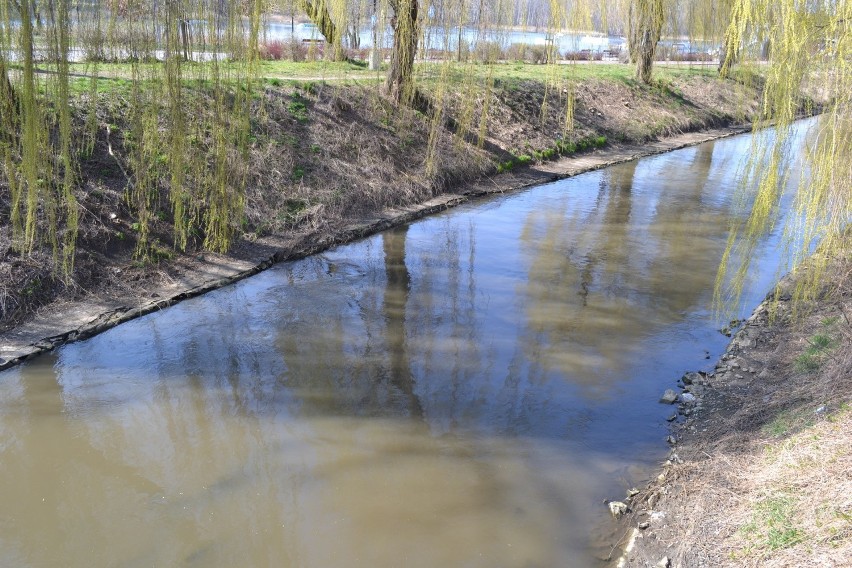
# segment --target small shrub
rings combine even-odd
[[[346,48],[344,51],[345,58],[349,60],[353,64],[360,67],[367,67],[367,62],[369,58],[370,48]]]
[[[566,51],[564,55],[564,59],[574,61],[601,61],[603,58],[603,52],[599,51],[593,51],[589,49],[583,49],[585,50],[573,51]]]
[[[259,45],[258,54],[261,59],[270,61],[289,60],[296,62],[301,62],[306,60],[308,48],[300,41],[296,39],[287,41],[275,40]]]
[[[286,224],[294,224],[298,222],[303,213],[308,207],[308,202],[304,200],[295,198],[285,199],[283,206],[283,210],[279,211],[278,215],[278,219]]]
[[[547,47],[543,45],[532,45],[520,43],[514,43],[507,48],[504,56],[507,60],[524,63],[543,64],[547,62]]]
[[[261,59],[274,61],[278,61],[284,59],[286,51],[284,42],[279,40],[276,40],[259,45],[259,55]]]
[[[480,41],[476,43],[475,50],[475,57],[477,61],[488,64],[492,64],[497,62],[503,58],[503,50],[498,42],[490,41]]]

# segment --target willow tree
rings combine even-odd
[[[658,43],[660,39],[664,23],[664,9],[663,0],[630,0],[627,19],[628,27],[628,47],[632,61],[637,65],[636,77],[645,84],[650,83],[652,73],[652,69]]]
[[[336,23],[332,17],[327,0],[299,0],[299,6],[306,14],[311,21],[317,26],[329,45],[330,49],[327,55],[332,59],[336,61],[343,59],[344,54],[342,46],[342,35],[341,30],[346,28],[345,23]],[[338,1],[337,5],[344,5],[344,2]]]
[[[0,53],[0,135],[8,139],[14,138],[17,128],[18,103],[16,94],[13,85],[9,78],[5,60]]]
[[[388,94],[398,102],[405,102],[410,100],[413,95],[413,79],[414,63],[417,50],[419,35],[418,26],[419,0],[388,0],[393,12],[391,23],[393,30],[393,44],[388,74],[385,86]]]
[[[97,4],[85,22],[71,19],[72,0],[54,0],[38,3],[31,0],[0,1],[0,132],[0,184],[6,192],[13,244],[23,254],[45,247],[53,250],[55,266],[71,273],[78,224],[79,161],[92,151],[94,138],[108,142],[109,157],[126,177],[126,201],[134,218],[139,256],[148,256],[157,244],[149,239],[151,221],[157,217],[173,216],[175,229],[174,246],[184,250],[190,234],[201,237],[207,250],[226,251],[241,219],[254,85],[258,70],[257,47],[263,1],[219,2],[116,0]],[[71,96],[70,64],[72,44],[91,59],[91,89],[84,97]],[[119,59],[127,65],[128,88],[111,89],[98,82],[96,65],[105,58]],[[94,131],[81,137],[84,123]],[[8,69],[10,60],[15,62],[15,70]],[[42,20],[41,30],[33,23]]]
[[[49,3],[49,22],[45,25],[41,8],[31,0],[3,2],[0,31],[0,126],[5,134],[0,139],[0,180],[5,181],[9,191],[13,244],[20,252],[32,252],[39,244],[43,235],[52,246],[55,263],[63,266],[67,272],[71,268],[76,237],[78,213],[74,192],[74,169],[71,157],[71,127],[69,105],[61,103],[68,100],[69,4],[67,0],[59,0]],[[46,49],[49,59],[55,62],[53,70],[58,79],[49,93],[59,104],[50,107],[42,104],[43,93],[48,87],[37,80],[36,28],[50,26]],[[5,60],[8,54],[13,54],[19,68],[14,75],[9,75]],[[42,236],[39,230],[40,222],[49,228]],[[16,16],[19,24],[12,22]]]
[[[734,0],[731,22],[726,34],[726,59],[722,67],[724,73],[732,72],[735,55],[742,64],[765,57],[764,43],[769,44],[768,60],[758,68],[765,77],[761,110],[755,118],[755,129],[774,126],[774,136],[754,136],[743,188],[757,188],[742,201],[750,205],[745,220],[732,227],[725,259],[717,277],[717,300],[727,305],[742,289],[750,259],[761,235],[778,221],[786,181],[798,157],[790,142],[794,123],[809,107],[802,93],[809,89],[825,101],[812,143],[803,156],[806,168],[793,200],[794,205],[785,227],[787,241],[793,252],[792,265],[794,269],[806,258],[811,258],[809,271],[798,282],[793,300],[807,300],[817,293],[831,258],[849,251],[849,242],[844,236],[852,219],[852,50],[852,0],[815,0],[808,2],[793,0]],[[818,243],[823,253],[808,257]],[[732,268],[735,272],[729,281],[727,275]]]

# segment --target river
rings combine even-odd
[[[22,567],[75,566],[440,567],[540,567],[601,565],[619,535],[602,501],[643,482],[665,455],[666,417],[673,410],[656,401],[686,370],[709,369],[727,342],[709,304],[730,221],[743,215],[735,205],[739,159],[749,150],[750,136],[739,136],[624,164],[520,192],[472,203],[307,259],[282,264],[252,278],[123,325],[0,374],[0,565]],[[738,312],[745,316],[768,291],[784,265],[778,228],[762,237]],[[796,144],[806,139],[805,123],[799,126]]]

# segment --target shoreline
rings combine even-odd
[[[386,209],[378,214],[335,225],[324,230],[288,235],[276,235],[242,243],[231,253],[224,255],[208,253],[180,256],[169,264],[176,274],[169,277],[169,283],[138,290],[117,291],[113,294],[92,294],[79,301],[62,301],[49,303],[27,321],[0,334],[0,371],[16,366],[32,358],[66,344],[86,339],[126,322],[255,275],[278,263],[301,259],[339,245],[346,244],[447,209],[487,196],[514,192],[604,168],[609,166],[750,132],[750,124],[690,132],[643,144],[621,144],[477,180],[446,192],[426,201],[405,207]]]
[[[803,306],[793,304],[794,291],[808,263],[781,278],[747,319],[733,323],[738,328],[711,371],[686,372],[677,382],[677,399],[673,404],[677,417],[668,428],[669,452],[644,488],[632,490],[624,501],[628,510],[618,522],[623,528],[623,536],[613,548],[621,552],[608,563],[616,568],[719,566],[843,566],[835,561],[852,550],[852,524],[844,511],[852,508],[852,501],[820,499],[833,493],[847,497],[852,480],[844,463],[852,463],[850,396],[852,356],[847,348],[852,337],[849,314],[852,307],[852,258],[846,253],[832,259],[832,269],[817,297]],[[840,530],[832,524],[834,518],[813,529],[799,519],[826,508],[836,507]],[[824,351],[813,350],[814,340],[820,336],[831,338]],[[821,542],[821,530],[840,537],[836,544]],[[768,502],[773,508],[782,495],[786,512],[766,511]],[[803,454],[820,456],[815,464],[799,461]],[[820,364],[802,364],[814,353]],[[847,480],[836,478],[837,471],[847,471]],[[832,455],[824,449],[841,447]]]
[[[683,447],[681,436],[699,428],[704,419],[703,410],[706,395],[710,389],[718,389],[731,368],[725,362],[742,354],[757,343],[750,337],[760,334],[769,324],[767,316],[775,300],[777,290],[788,289],[794,277],[787,273],[755,308],[747,319],[738,322],[739,326],[711,371],[688,371],[672,386],[680,392],[671,404],[677,418],[668,427],[669,435],[666,440],[670,447],[665,461],[656,470],[656,474],[644,488],[626,498],[628,505],[627,522],[634,524],[625,534],[627,541],[622,547],[622,552],[614,564],[615,568],[623,568],[640,565],[663,566],[667,568],[673,564],[669,556],[660,554],[656,547],[646,545],[646,539],[657,536],[653,526],[655,520],[661,521],[665,516],[655,515],[661,511],[668,493],[667,485],[674,479],[670,474],[674,467],[683,463],[678,449]],[[657,564],[647,564],[650,558],[660,556]],[[754,369],[749,367],[742,372],[755,376]],[[667,388],[666,393],[676,391]],[[693,447],[692,451],[704,451]],[[741,380],[745,377],[737,373]]]

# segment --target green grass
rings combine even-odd
[[[751,522],[742,528],[743,534],[747,536],[754,546],[762,549],[777,550],[791,547],[801,542],[804,538],[804,533],[794,525],[796,500],[788,494],[777,494],[761,500],[755,505]]]
[[[312,77],[321,78],[325,75],[332,75],[336,76],[353,74],[357,76],[377,76],[377,71],[369,71],[362,63],[346,61],[340,62],[324,61],[300,62],[284,61],[263,61],[260,65],[260,75],[264,77],[277,77],[281,78],[300,77]]]
[[[529,80],[548,81],[563,79],[580,81],[591,79],[613,80],[628,83],[634,83],[635,67],[631,65],[611,63],[572,63],[556,65],[543,65],[512,63],[482,64],[453,64],[449,70],[445,70],[442,63],[419,63],[416,69],[419,80],[436,80],[444,74],[448,75],[451,81],[461,82],[473,78],[482,80],[488,77],[508,82]],[[654,79],[669,81],[673,79],[700,76],[712,77],[716,76],[715,66],[671,66],[658,65],[654,71]]]
[[[542,162],[588,150],[602,147],[607,144],[607,138],[604,136],[592,137],[582,139],[576,142],[566,142],[561,140],[557,141],[553,147],[539,151],[531,150],[529,154],[522,154],[516,155],[511,159],[497,165],[497,173],[502,173],[510,171],[516,168],[528,165],[534,162]]]
[[[776,438],[780,438],[786,436],[796,430],[809,427],[814,424],[813,414],[807,411],[800,410],[796,412],[788,411],[779,412],[772,420],[764,425],[761,429],[763,433]]]
[[[288,103],[287,108],[288,111],[298,122],[303,123],[308,121],[308,110],[306,105],[300,95],[296,91],[290,95],[292,100]]]
[[[831,351],[836,347],[836,341],[829,335],[825,333],[819,333],[812,336],[808,341],[808,346],[804,352],[796,357],[794,364],[797,371],[805,373],[813,372],[821,367],[824,363],[826,358],[830,356]],[[826,325],[824,322],[823,326],[830,327],[833,323]]]
[[[482,81],[489,77],[510,87],[529,80],[551,82],[557,80],[585,81],[590,79],[609,80],[636,85],[634,66],[622,64],[586,64],[574,63],[555,65],[538,65],[525,63],[467,64],[452,64],[447,70],[444,63],[418,62],[414,71],[418,81],[427,85],[446,79],[451,83],[462,84],[472,79]],[[336,62],[320,60],[305,62],[281,61],[262,61],[259,66],[259,75],[264,83],[276,86],[301,80],[371,81],[384,80],[384,72],[369,71],[361,62]],[[164,74],[164,62],[146,62],[142,63],[101,63],[96,66],[86,63],[71,63],[68,70],[72,75],[72,92],[88,92],[90,75],[96,70],[99,78],[98,90],[102,92],[128,88],[135,69],[140,79],[153,78]],[[714,66],[675,66],[657,65],[654,71],[655,82],[665,88],[672,80],[696,76],[714,77],[716,73]],[[185,62],[183,68],[187,83],[200,85],[210,81],[211,65]],[[241,76],[240,63],[222,63],[219,70],[224,80]],[[39,65],[39,69],[48,72],[54,71],[53,65]]]

